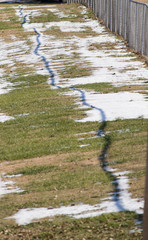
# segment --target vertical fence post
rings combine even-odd
[[[124,39],[126,39],[126,35],[127,23],[127,0],[125,0],[125,4],[124,17]]]
[[[101,8],[102,8],[101,4],[101,0],[99,0],[99,17],[101,20]]]
[[[131,37],[131,0],[129,0],[129,16],[128,20],[129,24],[129,35],[128,33],[129,37],[128,39],[129,45],[130,47]]]
[[[113,12],[112,9],[113,11],[112,7],[113,3],[112,0],[110,0],[110,29],[112,32],[112,14]]]
[[[96,1],[98,0],[94,0],[94,8],[95,18],[97,16],[96,11]]]
[[[146,173],[145,188],[145,199],[144,210],[143,225],[143,240],[147,240],[148,238],[148,132],[147,134],[147,154],[146,169]]]
[[[138,20],[137,17],[138,19],[138,14],[137,13],[138,11],[137,7],[138,9],[138,4],[136,3],[135,2],[136,6],[136,10],[135,23],[135,49],[137,52],[137,39],[138,25]]]
[[[117,5],[117,0],[115,2],[115,33],[117,33],[117,20],[118,22],[117,17],[118,8]]]
[[[107,4],[106,8],[107,14],[106,12],[107,18],[106,22],[107,22],[106,24],[108,28],[108,12],[109,7],[108,4],[108,0],[107,0]]]
[[[120,0],[119,14],[119,35],[121,35],[122,29],[121,31],[122,23],[122,0]]]
[[[145,5],[143,5],[143,15],[142,26],[142,30],[141,43],[141,54],[143,54],[144,46],[144,33],[145,35],[144,31],[145,17]]]
[[[105,0],[103,2],[103,23],[105,23]]]

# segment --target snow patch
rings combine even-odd
[[[20,177],[24,174],[16,174],[12,175],[3,175],[4,178],[11,178]]]
[[[89,146],[91,144],[84,144],[82,145],[78,146],[81,148]]]
[[[0,94],[5,94],[11,91],[12,89],[12,84],[9,82],[5,80],[0,80]]]
[[[16,118],[9,116],[8,116],[3,113],[0,113],[0,122],[4,123],[5,122]]]
[[[0,176],[0,198],[4,195],[11,193],[20,193],[24,191],[22,190],[18,187],[14,186],[15,182],[11,181],[3,181],[1,178]]]
[[[79,122],[96,121],[100,121],[102,120],[101,115],[97,109],[96,108],[104,109],[103,110],[106,116],[106,121],[111,121],[119,119],[134,119],[142,117],[143,118],[148,118],[148,103],[147,99],[144,98],[144,95],[138,93],[128,92],[109,93],[107,94],[96,94],[93,92],[85,92],[85,96],[89,105],[95,106],[96,107],[91,109],[87,111],[86,110],[87,116],[87,117],[80,120],[76,120]],[[83,103],[79,102],[79,106]]]

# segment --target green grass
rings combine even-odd
[[[13,29],[20,28],[20,26],[16,24],[12,24],[8,22],[0,22],[0,30]]]
[[[15,15],[15,10],[12,8],[8,8],[10,7],[2,9],[0,13],[0,17],[3,16],[1,17],[5,16],[4,19],[3,18],[1,22],[0,20],[0,30],[14,29],[18,29],[21,28],[20,22],[18,16]],[[4,21],[5,19],[6,21],[6,22]]]
[[[91,84],[77,85],[76,88],[91,90],[95,90],[97,92],[103,93],[107,92],[107,93],[112,91],[114,90],[114,86],[113,88],[112,84],[108,83],[93,83]]]
[[[47,173],[58,170],[58,167],[56,166],[50,165],[46,165],[36,166],[37,165],[29,167],[28,166],[21,169],[19,169],[12,174],[16,174],[30,175],[34,175],[42,173]],[[11,176],[11,173],[9,173],[10,174]]]
[[[83,110],[75,109],[74,101],[70,97],[59,94],[62,90],[51,90],[46,83],[47,77],[38,75],[36,76],[21,77],[13,80],[13,82],[17,83],[19,88],[8,94],[0,95],[0,105],[1,111],[15,117],[15,120],[11,120],[4,123],[0,123],[0,149],[1,153],[0,158],[2,160],[10,160],[27,158],[46,155],[54,153],[70,151],[70,152],[79,148],[78,142],[76,136],[73,135],[80,131],[87,131],[90,127],[95,129],[98,125],[97,123],[88,123],[84,124],[75,122],[74,119],[81,118],[83,115]],[[21,118],[20,114],[29,114]]]
[[[64,170],[60,171],[60,174],[56,171],[51,174],[48,176],[46,176],[46,180],[40,179],[39,180],[35,179],[36,180],[32,182],[26,187],[27,189],[26,190],[30,192],[50,191],[54,190],[55,186],[57,190],[63,190],[79,188],[88,188],[95,183],[100,182],[105,185],[109,184],[109,180],[106,175],[103,171],[98,171],[97,167],[91,166],[83,166],[76,169],[70,171],[68,170]]]
[[[20,74],[21,75],[16,78],[12,78],[12,80],[10,77],[9,82],[11,82],[13,84],[15,89],[18,88],[24,88],[34,86],[40,84],[46,84],[47,80],[47,76],[39,75],[35,75],[23,76],[23,73],[22,75]]]

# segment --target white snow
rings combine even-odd
[[[0,113],[0,122],[4,123],[5,122],[10,120],[15,119],[14,117],[5,115],[4,113]]]
[[[89,146],[91,144],[83,144],[79,146],[81,148]]]
[[[24,174],[15,174],[11,175],[3,175],[4,178],[11,178],[20,177]]]
[[[14,86],[15,85],[10,82],[8,76],[6,79],[7,74],[8,74],[5,69],[6,66],[6,69],[8,66],[9,72],[9,77],[14,77],[16,74],[17,67],[13,65],[17,64],[17,62],[21,63],[21,59],[22,55],[26,54],[29,49],[29,48],[25,41],[19,41],[15,39],[10,42],[4,42],[4,41],[1,37],[0,40],[0,51],[1,55],[0,64],[1,66],[5,66],[2,68],[0,68],[0,78],[1,76],[0,85],[0,94],[4,94],[9,93],[13,88]],[[29,52],[30,56],[27,58],[31,58],[31,55]],[[22,65],[24,62],[23,60]],[[13,37],[14,39],[14,36]]]
[[[4,195],[11,193],[19,193],[24,191],[22,190],[18,187],[14,186],[15,184],[15,182],[11,181],[3,181],[0,176],[0,198]]]
[[[139,229],[138,227],[138,229],[136,228],[129,231],[129,233],[133,234],[131,233],[137,233],[135,232],[139,233],[143,231],[143,229]]]
[[[16,116],[21,117],[28,116],[30,114],[28,113],[22,113],[24,114],[19,114]]]
[[[94,92],[86,92],[85,90],[85,95],[87,103],[91,106],[91,105],[97,107],[87,111],[87,117],[77,121],[81,122],[92,121],[102,121],[102,117],[101,112],[97,109],[96,108],[102,109],[104,113],[106,118],[105,120],[108,121],[112,121],[120,118],[121,119],[135,119],[140,117],[147,118],[148,118],[148,102],[143,95],[139,93],[127,92],[110,93],[106,94],[94,94]],[[80,107],[81,106],[82,102],[79,102]]]
[[[96,131],[91,131],[87,132],[79,133],[75,134],[75,136],[83,135],[92,134],[96,134]]]
[[[0,94],[5,94],[12,90],[12,84],[9,82],[5,80],[0,80]]]

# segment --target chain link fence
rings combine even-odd
[[[123,38],[127,40],[129,44],[129,47],[142,54],[143,55],[148,56],[148,5],[131,0],[67,0],[67,3],[72,3],[72,2],[84,4],[86,6],[92,9],[95,14],[95,16],[103,21],[103,22],[111,31],[123,36]]]

